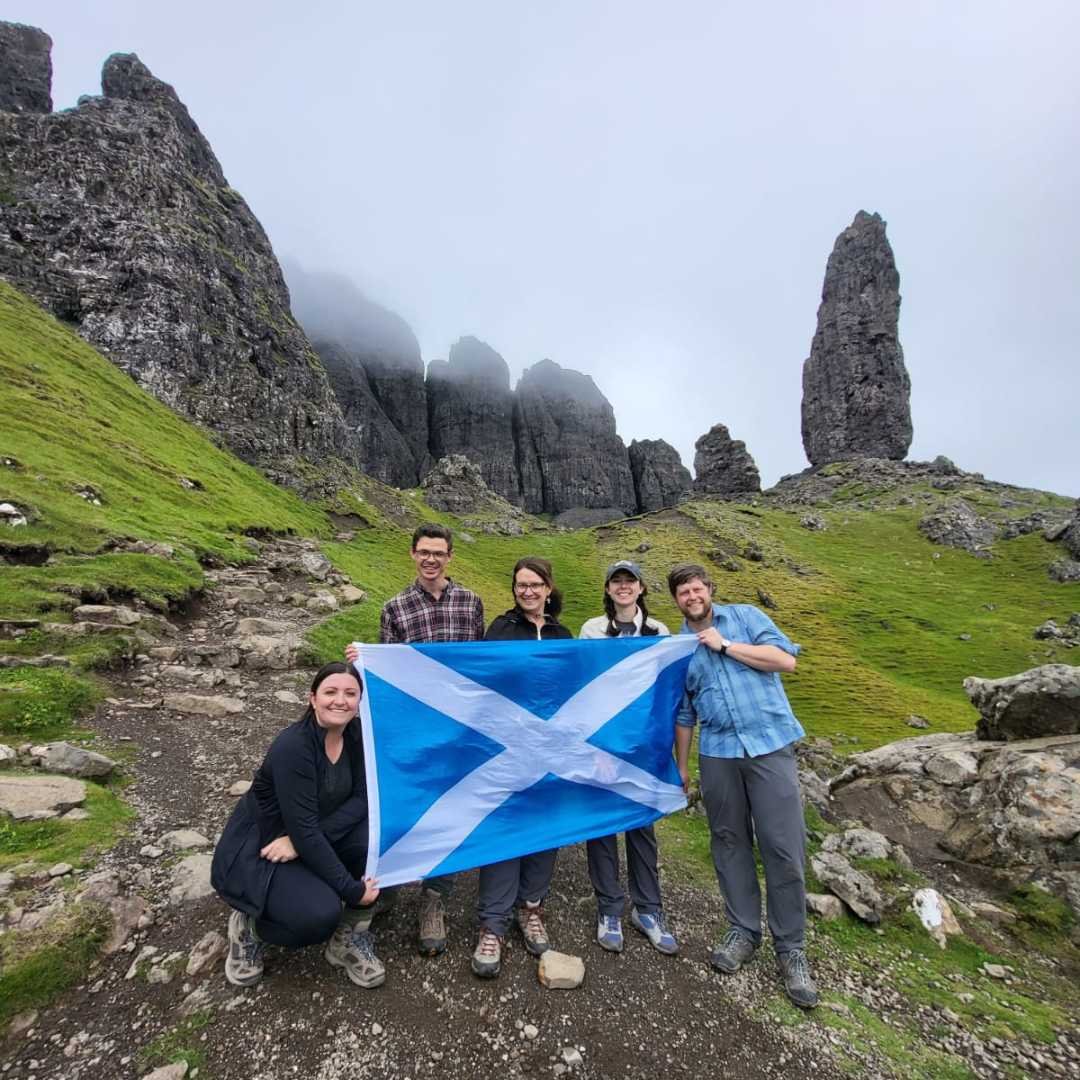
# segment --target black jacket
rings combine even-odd
[[[494,619],[485,634],[485,640],[537,640],[537,626],[525,616],[515,607]],[[544,640],[573,638],[572,632],[560,623],[552,616],[545,615],[545,624],[540,630],[540,638]]]
[[[349,755],[354,787],[347,801],[326,818],[319,819],[320,756],[325,756],[325,732],[310,714],[278,733],[254,777],[253,783],[232,814],[215,849],[210,880],[216,891],[234,908],[259,918],[263,912],[269,884],[276,865],[260,856],[261,848],[281,835],[289,835],[303,864],[331,886],[346,903],[358,906],[365,890],[364,884],[352,877],[333,848],[368,817],[363,748],[359,720],[355,719],[345,728],[343,752]]]

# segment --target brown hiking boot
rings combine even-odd
[[[534,956],[540,956],[550,948],[550,944],[543,921],[543,906],[541,901],[534,904],[526,902],[519,907],[517,913],[517,922],[523,936],[526,949]]]
[[[445,951],[447,934],[445,911],[442,897],[437,891],[423,887],[419,919],[419,950],[422,955],[435,956]]]

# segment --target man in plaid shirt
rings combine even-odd
[[[412,539],[411,554],[417,573],[416,581],[383,604],[380,623],[380,643],[420,643],[482,640],[485,631],[483,605],[480,597],[447,577],[447,567],[452,558],[452,534],[450,529],[438,524],[426,523],[417,528]],[[446,945],[445,900],[453,886],[453,875],[424,880],[422,884],[422,901],[419,916],[419,946],[421,954],[433,956],[442,952]]]

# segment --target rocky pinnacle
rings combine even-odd
[[[881,216],[859,210],[850,226],[839,235],[827,264],[816,332],[803,371],[802,432],[805,451],[812,466],[854,457],[873,457],[903,460],[911,443],[910,384],[898,335],[899,277]]]
[[[744,441],[732,439],[726,426],[722,424],[716,424],[695,442],[695,473],[694,490],[701,493],[730,495],[744,493],[752,493],[761,491],[759,472],[753,458],[747,450]]]

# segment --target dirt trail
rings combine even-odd
[[[193,1075],[215,1078],[350,1080],[387,1077],[578,1076],[594,1080],[723,1074],[728,1077],[838,1077],[825,1028],[808,1025],[797,1032],[754,1018],[777,989],[768,947],[743,974],[723,980],[708,968],[708,947],[720,930],[718,896],[668,882],[666,904],[683,946],[679,958],[662,957],[629,928],[623,955],[606,954],[593,942],[595,908],[580,846],[561,852],[548,905],[549,932],[556,948],[586,958],[586,983],[576,991],[547,991],[537,983],[536,962],[516,943],[510,950],[500,979],[481,982],[468,970],[475,927],[476,874],[462,875],[449,905],[451,931],[448,951],[436,960],[415,953],[417,891],[405,888],[397,907],[376,921],[378,949],[387,966],[387,983],[377,991],[360,990],[322,960],[321,950],[268,950],[266,974],[259,987],[243,991],[226,984],[221,960],[195,977],[184,973],[190,950],[212,929],[224,934],[227,910],[214,895],[170,904],[177,855],[144,853],[171,829],[193,829],[214,840],[236,801],[226,792],[235,781],[248,779],[275,733],[299,715],[309,670],[234,667],[237,619],[255,617],[273,620],[297,635],[319,617],[297,602],[296,592],[327,591],[326,572],[310,545],[290,540],[264,543],[256,565],[216,571],[200,609],[174,621],[178,633],[160,642],[176,656],[159,651],[124,675],[92,723],[105,745],[136,747],[127,796],[139,812],[134,829],[98,866],[118,874],[123,892],[139,892],[150,904],[154,923],[134,932],[124,950],[99,962],[80,985],[38,1016],[32,1028],[0,1048],[4,1078],[140,1078],[167,1059],[147,1052],[171,1036],[173,1046],[198,1055]],[[215,718],[170,710],[162,704],[166,694],[226,695],[243,702],[243,712]],[[313,582],[301,569],[301,560],[325,580]]]

